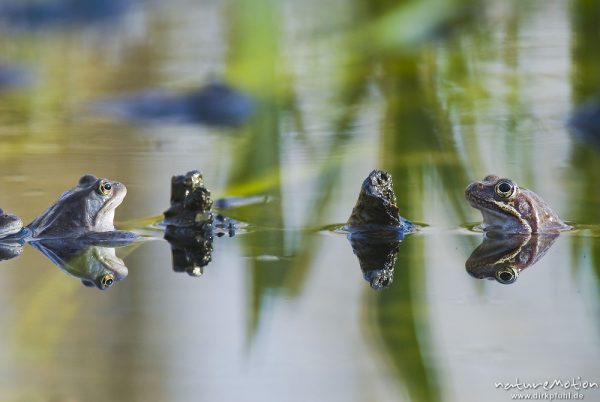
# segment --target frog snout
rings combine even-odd
[[[465,195],[468,196],[468,195],[473,193],[474,192],[483,190],[484,186],[482,183],[476,182],[472,182],[474,183],[470,183],[465,190]]]

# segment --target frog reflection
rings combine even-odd
[[[517,280],[521,271],[531,266],[541,259],[554,243],[559,234],[538,235],[534,234],[516,234],[510,235],[488,232],[482,242],[472,253],[465,263],[466,270],[472,276],[479,279],[493,279],[503,284],[512,284]]]
[[[0,239],[13,235],[17,233],[22,229],[23,223],[19,217],[15,215],[10,213],[4,212],[4,210],[0,209]]]
[[[17,257],[22,254],[23,248],[23,244],[20,242],[5,242],[0,239],[0,261],[5,261]]]
[[[21,231],[23,224],[20,218],[13,214],[5,212],[0,208],[0,261],[8,260],[21,255],[23,248],[23,242],[17,239],[11,240],[10,238]]]
[[[79,239],[46,239],[29,243],[51,260],[57,266],[69,274],[80,279],[85,286],[106,290],[119,281],[123,280],[128,274],[128,270],[123,261],[116,256],[115,247],[124,245],[128,242],[117,242],[111,244],[102,241],[100,245],[91,241]]]

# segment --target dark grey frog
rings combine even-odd
[[[20,234],[27,240],[35,240],[59,238],[76,238],[84,236],[92,236],[102,239],[136,238],[134,233],[115,230],[113,221],[116,208],[121,204],[127,192],[126,188],[122,183],[94,176],[90,174],[82,176],[77,185],[61,195],[59,199],[28,225]]]

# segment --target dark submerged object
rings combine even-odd
[[[516,281],[521,271],[533,265],[542,258],[554,243],[559,234],[514,234],[506,235],[491,232],[486,234],[482,242],[472,253],[465,263],[466,270],[472,276],[479,279],[493,279],[503,284],[511,284]]]
[[[391,175],[385,171],[377,170],[373,170],[363,182],[359,196],[351,215],[344,227],[351,232],[374,232],[390,230],[402,233],[409,232],[417,227],[414,224],[399,215],[396,198],[393,189],[393,185]]]
[[[404,239],[404,235],[416,229],[416,225],[400,216],[396,202],[391,175],[385,171],[373,170],[362,184],[359,196],[351,215],[344,228],[348,232],[348,237],[354,253],[357,257],[364,277],[370,284],[372,288],[378,290],[389,286],[393,280],[394,267],[400,243]]]
[[[101,290],[106,290],[119,281],[123,280],[128,274],[128,270],[123,261],[116,256],[115,248],[128,244],[124,241],[112,242],[102,242],[98,243],[89,239],[49,239],[30,242],[31,246],[38,250],[62,270],[72,276],[79,278],[86,287],[96,287]]]
[[[2,65],[0,68],[0,93],[8,90],[15,89],[21,87],[26,86],[31,83],[32,79],[32,72],[23,66],[6,65]]]
[[[600,146],[600,101],[596,99],[587,102],[579,106],[571,115],[567,122],[567,127],[570,132],[575,138]]]
[[[5,24],[11,27],[26,29],[38,29],[101,22],[117,17],[125,12],[132,5],[132,0],[50,0],[34,2],[26,2],[14,0],[0,4],[0,23]]]
[[[220,82],[214,82],[200,88],[186,93],[175,93],[157,90],[143,92],[119,98],[98,103],[94,109],[99,112],[127,120],[148,121],[152,122],[161,121],[166,121],[190,123],[198,123],[216,126],[238,126],[244,124],[254,113],[254,102],[251,97]]]

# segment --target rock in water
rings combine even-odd
[[[210,214],[212,203],[209,190],[205,188],[202,175],[199,171],[195,170],[189,172],[185,175],[172,176],[171,185],[171,205],[169,209],[164,212],[165,222],[168,226],[187,227],[201,226],[210,218]]]
[[[164,238],[170,243],[172,252],[173,268],[176,272],[186,272],[193,276],[201,276],[204,267],[210,262],[213,248],[213,238],[215,219],[211,211],[212,203],[210,191],[205,188],[203,178],[199,171],[195,170],[182,175],[173,176],[171,183],[171,206],[164,214],[166,227]]]
[[[384,171],[378,170],[373,170],[363,182],[359,196],[351,215],[346,224],[346,228],[351,231],[376,231],[389,229],[400,230],[404,232],[408,231],[414,228],[413,224],[400,216],[396,202],[396,198],[393,189],[392,179],[390,174]]]

